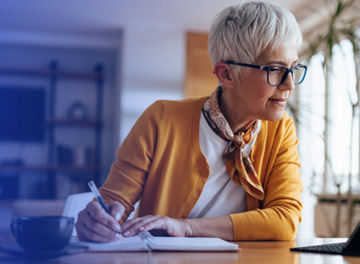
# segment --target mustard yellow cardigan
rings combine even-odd
[[[199,125],[202,106],[207,98],[178,101],[159,101],[150,106],[140,117],[117,152],[117,157],[104,184],[100,190],[106,202],[119,201],[126,207],[126,213],[122,221],[127,217],[134,208],[134,204],[141,198],[138,212],[140,216],[151,214],[163,215],[175,218],[187,218],[199,197],[209,174],[209,167],[205,158],[200,149],[199,140]],[[298,143],[294,126],[291,119],[286,115],[279,121],[262,121],[261,129],[251,154],[251,159],[259,177],[265,192],[265,198],[261,203],[247,194],[247,211],[230,215],[233,224],[234,234],[234,240],[289,240],[294,239],[301,216],[302,205],[300,199],[302,189],[299,159],[297,151]]]

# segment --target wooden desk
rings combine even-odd
[[[168,263],[183,264],[197,263],[212,264],[218,263],[225,264],[229,263],[233,264],[237,263],[256,264],[291,264],[295,263],[298,264],[303,263],[307,264],[311,263],[322,264],[360,263],[360,257],[346,257],[334,255],[299,253],[290,252],[289,248],[296,246],[302,246],[326,243],[339,242],[345,241],[343,239],[310,239],[298,241],[284,241],[276,242],[272,241],[266,242],[238,242],[242,251],[229,253],[211,253],[207,252],[197,253],[167,253],[163,252],[141,253],[116,253],[85,253],[63,257],[49,261],[44,263],[57,263],[110,264],[123,264],[135,263],[164,264]],[[3,259],[4,255],[0,254],[0,259]]]

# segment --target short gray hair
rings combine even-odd
[[[294,44],[300,47],[302,43],[302,34],[299,26],[293,14],[285,8],[275,4],[259,1],[244,1],[238,5],[229,7],[218,14],[213,23],[210,30],[208,44],[210,58],[213,66],[220,61],[229,60],[239,61],[245,63],[252,63],[268,48],[275,49],[285,43]]]

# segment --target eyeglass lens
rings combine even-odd
[[[288,76],[289,71],[286,67],[276,66],[275,67],[271,67],[268,71],[268,80],[270,85],[280,85],[290,76]],[[305,72],[305,67],[299,66],[292,68],[292,73],[290,72],[292,80],[295,85],[299,84],[303,81]]]

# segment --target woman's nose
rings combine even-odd
[[[284,77],[285,79],[283,83],[279,86],[280,89],[293,90],[295,87],[293,79],[293,75],[289,70]]]

